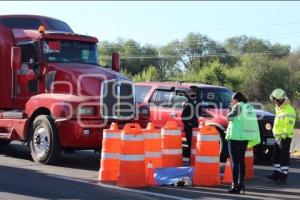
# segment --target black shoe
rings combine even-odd
[[[274,181],[277,181],[280,177],[281,173],[277,171],[274,171],[272,175],[266,175],[266,177]]]
[[[240,190],[238,186],[231,186],[231,189],[228,190],[228,193],[235,194],[240,194]]]
[[[245,186],[244,185],[240,185],[238,186],[239,192],[239,194],[242,190],[244,195],[245,193]]]
[[[285,174],[281,174],[280,177],[276,182],[277,185],[282,185],[286,184],[287,180],[287,175]]]

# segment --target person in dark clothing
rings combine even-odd
[[[233,178],[232,185],[228,192],[237,194],[241,192],[241,190],[245,192],[244,180],[245,172],[245,155],[247,147],[252,147],[260,142],[260,136],[258,123],[256,114],[252,105],[248,104],[245,96],[241,92],[233,93],[231,105],[228,112],[227,117],[229,121],[228,127],[226,131],[226,138],[228,141],[228,147],[232,165],[232,176]]]
[[[197,104],[200,102],[198,96],[199,98],[198,88],[195,86],[191,86],[188,95],[188,100],[183,107],[182,115],[181,116],[184,127],[184,130],[187,142],[188,147],[184,151],[184,157],[186,158],[190,158],[193,132],[193,128],[199,127],[198,118],[201,114],[201,109],[200,104]]]

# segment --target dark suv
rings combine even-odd
[[[141,82],[135,84],[136,101],[150,104],[151,121],[155,126],[160,127],[164,126],[167,120],[175,120],[180,128],[183,130],[183,125],[181,119],[181,114],[183,105],[187,100],[187,94],[191,86],[195,86],[198,87],[200,101],[203,108],[203,112],[199,119],[200,120],[204,120],[206,125],[211,125],[216,127],[220,134],[221,152],[221,160],[224,161],[228,155],[227,143],[225,139],[225,131],[228,125],[228,121],[226,117],[227,111],[231,101],[232,91],[228,88],[210,85],[200,84],[170,83],[160,82]],[[274,114],[260,110],[256,110],[259,122],[261,137],[261,144],[254,147],[254,155],[259,158],[268,158],[274,146],[274,140],[272,132],[272,128],[274,120]],[[259,105],[255,105],[256,108]]]

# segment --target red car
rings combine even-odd
[[[199,119],[200,120],[204,120],[206,125],[211,125],[216,127],[220,134],[221,152],[221,160],[224,161],[228,155],[227,143],[225,139],[225,131],[228,125],[228,121],[226,117],[228,107],[229,107],[233,92],[229,88],[203,84],[192,84],[153,82],[141,82],[139,83],[135,83],[136,102],[147,103],[150,105],[151,121],[156,126],[161,127],[165,125],[166,121],[175,119],[179,127],[183,130],[183,126],[181,116],[183,105],[187,100],[187,94],[190,89],[190,86],[194,86],[198,87],[200,101],[203,108],[203,112]],[[272,151],[274,144],[274,140],[272,132],[272,128],[274,120],[274,114],[260,110],[256,110],[259,121],[259,124],[261,132],[261,144],[256,146],[254,150],[255,155],[259,157],[269,157],[269,153]]]

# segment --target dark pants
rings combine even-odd
[[[248,141],[243,141],[229,140],[228,143],[228,148],[231,160],[232,165],[232,169],[233,185],[236,186],[239,184],[242,185],[244,184],[245,168],[245,154],[247,147]]]
[[[184,148],[183,155],[186,158],[190,158],[191,152],[191,146],[193,134],[193,126],[184,126],[185,135],[187,142],[188,147],[186,148]]]
[[[274,170],[277,171],[278,171],[287,175],[288,173],[289,166],[290,162],[290,150],[291,138],[285,138],[287,139],[282,139],[281,144],[282,145],[275,143],[274,150],[272,158]]]

